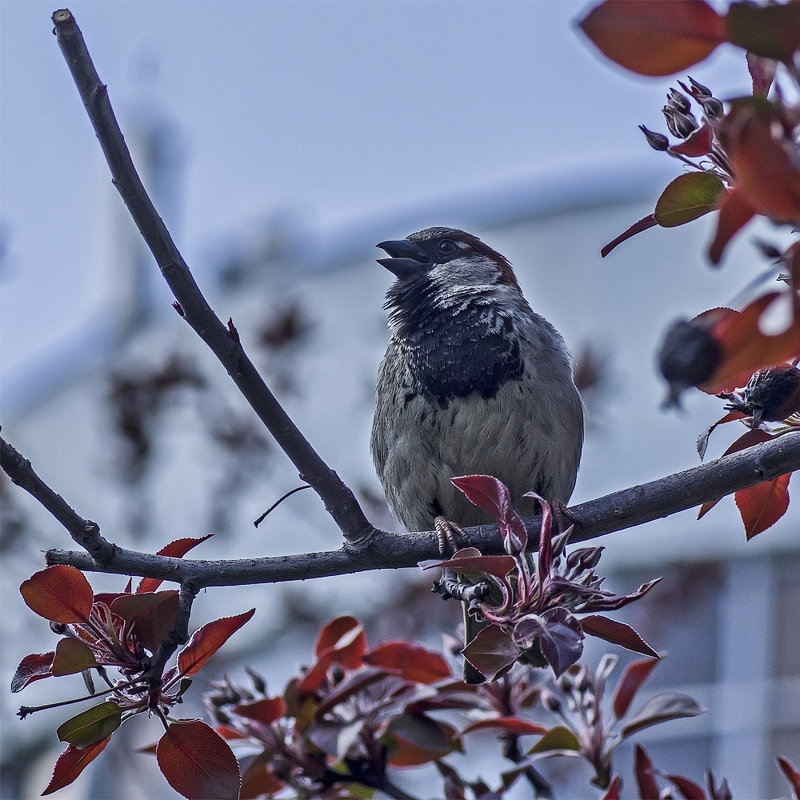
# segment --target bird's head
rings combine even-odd
[[[406,239],[382,242],[376,246],[385,251],[389,257],[378,259],[379,263],[395,275],[399,284],[429,282],[441,290],[468,290],[472,288],[505,285],[519,291],[519,284],[508,260],[473,235],[457,229],[442,227],[433,227],[411,234]]]

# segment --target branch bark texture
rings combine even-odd
[[[171,558],[114,547],[110,556],[102,562],[87,552],[51,550],[46,554],[47,564],[68,564],[83,570],[159,578],[199,588],[301,580],[370,570],[412,567],[425,560],[439,558],[438,541],[434,531],[405,534],[395,534],[373,529],[372,535],[359,545],[346,544],[338,550],[255,559],[205,560]],[[638,485],[570,508],[576,520],[572,542],[584,541],[661,518],[790,472],[800,469],[800,432],[791,432],[770,441],[649,483]],[[82,530],[87,523],[37,476],[29,463],[0,438],[3,469],[12,462],[12,480],[40,500],[68,530]],[[486,554],[499,554],[503,552],[499,533],[495,524],[464,529],[470,544]],[[531,549],[536,549],[540,518],[532,517],[525,520]]]

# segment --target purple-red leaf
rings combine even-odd
[[[157,744],[156,754],[159,767],[170,785],[178,792],[190,800],[232,800],[239,797],[241,780],[238,762],[226,741],[204,722],[197,720],[180,720],[169,724],[168,728]]]
[[[62,638],[58,643],[52,663],[52,676],[59,676],[77,673],[98,665],[94,654],[90,647],[84,642],[73,638]]]
[[[65,565],[54,565],[36,573],[21,584],[20,591],[26,604],[36,613],[49,620],[66,624],[84,622],[88,621],[93,602],[93,591],[82,572],[73,567]]]
[[[777,762],[781,770],[791,784],[796,800],[800,800],[800,773],[793,766],[789,760],[782,756],[777,756]]]
[[[478,730],[495,729],[503,733],[511,733],[517,735],[541,735],[547,733],[548,729],[540,724],[532,723],[527,720],[518,717],[510,716],[491,719],[486,719],[470,724],[462,731],[462,735]]]
[[[800,6],[795,2],[769,4],[765,6],[747,2],[733,2],[724,21],[729,41],[758,56],[792,64],[794,55],[800,47]]]
[[[658,653],[644,641],[640,635],[629,625],[600,615],[588,615],[580,618],[580,623],[584,632],[639,653],[658,659]]]
[[[666,775],[665,777],[673,783],[679,790],[685,800],[707,800],[704,790],[696,783],[682,776],[676,775]]]
[[[452,483],[463,492],[472,503],[482,509],[494,519],[500,528],[506,552],[512,555],[523,553],[527,545],[527,533],[523,522],[514,509],[508,489],[499,479],[485,475],[469,475],[450,479]]]
[[[287,708],[285,699],[280,696],[272,698],[262,698],[258,700],[250,702],[237,704],[232,710],[234,714],[265,724],[270,724],[283,716],[286,712]]]
[[[513,665],[519,653],[519,649],[508,635],[499,626],[491,625],[481,629],[474,639],[465,646],[462,653],[467,660],[488,679],[492,680]]]
[[[634,772],[637,783],[640,798],[656,798],[660,797],[658,786],[654,776],[651,761],[646,752],[640,745],[636,745],[634,759]]]
[[[37,680],[52,676],[52,665],[55,652],[49,652],[44,654],[31,654],[23,658],[18,667],[11,681],[11,693],[19,692],[29,684]]]
[[[50,782],[42,794],[45,795],[50,794],[72,783],[81,773],[85,767],[99,755],[108,743],[111,735],[84,748],[79,748],[70,744],[60,755],[55,764],[53,775]]]
[[[584,633],[580,623],[576,617],[563,607],[556,607],[547,610],[537,617],[525,617],[515,626],[513,640],[519,647],[528,648],[537,640],[544,657],[550,665],[557,677],[561,675],[580,658],[583,648]]]
[[[216,651],[226,642],[229,637],[251,619],[256,609],[252,609],[247,612],[231,617],[224,618],[210,622],[195,631],[187,644],[180,652],[178,658],[178,668],[181,675],[187,677],[196,674]]]
[[[657,225],[654,215],[650,214],[633,224],[625,231],[603,247],[601,250],[601,257],[605,257],[615,248],[623,242],[637,234]]]
[[[625,670],[618,684],[613,698],[612,707],[616,719],[622,718],[627,712],[633,699],[641,686],[647,679],[650,673],[659,662],[657,659],[648,659],[631,663]]]

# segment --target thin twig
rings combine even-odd
[[[411,567],[424,560],[440,558],[438,539],[434,531],[405,534],[377,532],[363,547],[346,546],[338,550],[267,558],[208,561],[165,557],[116,547],[110,560],[101,563],[85,552],[51,550],[46,553],[47,564],[68,564],[83,570],[157,578],[190,585],[195,588],[292,581],[379,569]],[[635,486],[570,508],[576,527],[570,541],[584,541],[661,518],[790,472],[800,469],[800,432],[791,432],[764,443],[649,483]],[[38,499],[41,490],[47,499],[57,498],[59,502],[52,513],[67,526],[84,522],[66,503],[37,477],[35,481],[25,479],[19,483]],[[484,525],[464,529],[470,544],[487,554],[504,552],[496,525]],[[529,538],[529,549],[536,549],[540,518],[532,517],[525,520]],[[31,465],[17,454],[28,470],[33,471]],[[0,438],[3,453],[10,447]]]
[[[179,305],[184,318],[215,354],[241,392],[299,472],[301,480],[311,485],[323,501],[327,510],[349,542],[357,543],[370,537],[374,531],[352,492],[314,450],[278,402],[246,354],[233,327],[224,325],[211,308],[196,283],[187,265],[152,203],[135,168],[109,100],[107,89],[98,76],[78,25],[70,12],[64,8],[52,14],[56,36],[107,161],[114,182]]]

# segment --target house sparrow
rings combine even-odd
[[[509,261],[472,234],[438,226],[377,245],[390,256],[377,261],[396,276],[383,307],[389,311],[389,344],[378,373],[371,448],[375,466],[391,510],[409,531],[439,529],[442,518],[464,527],[492,522],[451,483],[451,477],[479,473],[493,475],[507,484],[517,510],[534,512],[535,504],[522,496],[529,490],[564,505],[573,491],[583,442],[583,403],[573,380],[572,363],[560,333],[527,305]],[[465,661],[465,680],[479,683],[485,678]],[[475,626],[466,624],[468,644]]]

